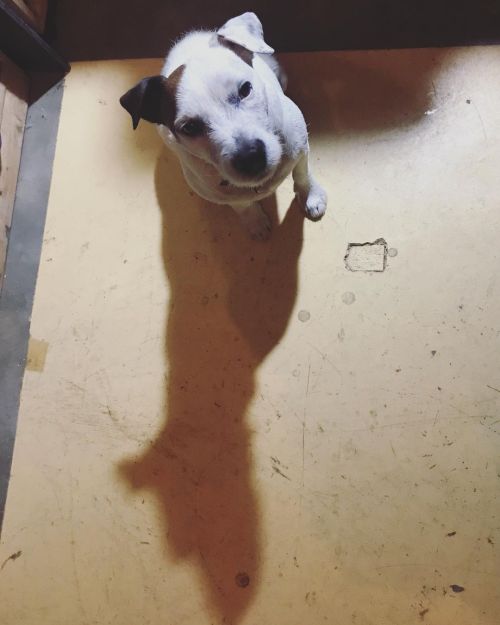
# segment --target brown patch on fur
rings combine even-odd
[[[167,81],[170,91],[176,96],[179,83],[181,79],[185,69],[186,65],[182,65],[177,68],[168,76]]]
[[[168,121],[164,123],[173,131],[173,126],[177,113],[177,105],[176,100],[178,88],[186,66],[185,65],[181,65],[173,71],[167,79],[167,88],[170,100],[170,107],[168,111]]]
[[[238,56],[247,64],[253,68],[253,53],[242,46],[238,44],[228,40],[218,34],[217,39],[220,45],[232,51]]]

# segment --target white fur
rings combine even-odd
[[[165,142],[178,156],[188,183],[194,191],[211,202],[230,205],[237,211],[252,237],[262,239],[269,237],[270,225],[258,202],[272,193],[292,171],[297,195],[302,204],[307,217],[314,220],[321,218],[326,209],[326,195],[308,171],[308,139],[306,126],[301,110],[284,94],[281,85],[284,76],[272,54],[261,54],[256,50],[271,50],[262,38],[262,27],[254,13],[246,13],[227,22],[218,33],[250,50],[254,48],[252,67],[243,61],[235,52],[220,44],[215,32],[197,31],[187,34],[169,52],[161,73],[168,78],[181,64],[185,66],[177,90],[177,112],[174,126],[182,125],[182,121],[194,117],[204,119],[210,131],[199,137],[188,137],[159,124],[159,133]],[[250,180],[237,172],[231,164],[237,149],[237,142],[241,138],[251,140],[260,139],[265,145],[267,157],[267,169],[257,178]],[[253,87],[249,96],[236,104],[229,98],[244,81],[250,81]]]

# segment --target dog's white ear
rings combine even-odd
[[[273,54],[274,50],[268,45],[264,41],[262,24],[254,12],[247,12],[229,20],[217,31],[217,35],[246,49],[254,53]]]

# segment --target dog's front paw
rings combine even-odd
[[[311,185],[305,198],[304,207],[304,211],[307,218],[313,221],[317,221],[321,219],[325,213],[327,205],[327,194],[319,184],[315,183]]]
[[[265,241],[268,240],[271,234],[271,222],[269,218],[258,203],[254,203],[243,211],[239,211],[241,222],[248,233],[253,240]]]

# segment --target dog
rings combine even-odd
[[[311,175],[308,162],[309,149],[307,127],[301,111],[284,93],[286,78],[273,54],[274,50],[264,41],[262,24],[254,13],[247,12],[229,20],[216,31],[192,31],[181,38],[169,51],[160,75],[144,78],[120,98],[120,104],[130,113],[135,130],[141,119],[157,124],[160,136],[179,158],[184,175],[190,187],[200,196],[213,203],[229,205],[236,211],[253,239],[267,240],[272,226],[259,201],[272,194],[288,175],[292,173],[295,193],[308,219],[316,221],[324,215],[327,203],[326,193]]]

